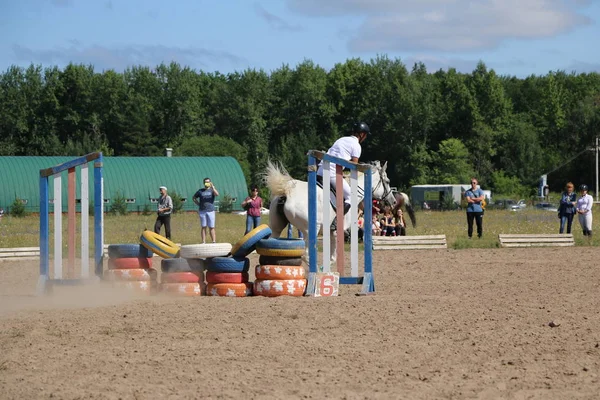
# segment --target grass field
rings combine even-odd
[[[559,223],[556,212],[527,209],[517,212],[502,210],[487,210],[484,217],[484,238],[468,240],[466,230],[466,214],[462,211],[428,212],[417,212],[417,228],[408,226],[407,235],[423,235],[446,234],[449,247],[457,249],[464,248],[489,248],[498,246],[498,233],[558,233]],[[105,234],[105,244],[121,243],[137,243],[140,235],[144,229],[153,229],[155,219],[154,215],[129,214],[125,216],[106,215],[104,220]],[[39,216],[32,216],[17,218],[6,216],[0,219],[0,248],[39,246]],[[192,244],[201,242],[199,219],[196,213],[183,213],[172,216],[172,241],[183,244]],[[217,241],[234,243],[242,237],[245,229],[245,216],[233,214],[217,214]],[[600,242],[600,232],[598,218],[595,218],[593,231],[597,234],[589,241],[583,236],[578,221],[574,219],[572,231],[575,237],[576,245],[587,245],[598,246]],[[63,244],[67,241],[66,229],[67,223],[65,215],[63,221]],[[90,217],[90,241],[93,237],[93,217]],[[263,219],[263,223],[269,223],[267,214]],[[51,232],[53,232],[53,217],[50,221]],[[79,230],[76,238],[79,240]]]

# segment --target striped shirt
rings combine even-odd
[[[167,211],[159,212],[159,215],[163,216],[164,215],[169,215],[172,213],[173,207],[173,203],[171,197],[167,195],[163,196],[161,196],[158,200],[158,209],[168,208],[169,210]]]

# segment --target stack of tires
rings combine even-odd
[[[114,244],[108,246],[108,269],[104,273],[104,279],[117,287],[123,287],[152,295],[157,289],[157,271],[152,268],[152,252],[138,244]]]
[[[212,257],[228,255],[231,249],[231,244],[227,243],[214,243],[212,244],[193,244],[181,246],[179,253],[180,258],[168,259],[162,260],[161,265],[162,274],[161,277],[161,291],[167,294],[185,296],[198,296],[204,294],[206,290],[206,285],[204,279],[204,269],[206,260]]]
[[[200,296],[205,290],[205,286],[203,272],[203,260],[190,258],[171,258],[161,260],[161,276],[160,291],[165,294],[176,296]]]
[[[268,225],[264,224],[252,230],[242,237],[231,249],[231,255],[228,257],[217,257],[205,260],[207,288],[207,295],[212,296],[241,297],[252,296],[253,283],[249,281],[249,272],[250,263],[247,256],[254,251],[257,243],[264,238],[268,238],[271,234],[271,230]]]
[[[259,241],[256,246],[256,251],[260,255],[259,264],[255,268],[254,296],[261,296],[272,297],[281,296],[303,296],[306,288],[305,270],[302,264],[302,257],[305,251],[305,242],[301,239],[278,239],[272,238]]]

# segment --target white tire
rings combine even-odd
[[[207,244],[197,244],[185,245],[181,246],[180,251],[180,257],[184,258],[195,259],[204,258],[221,257],[225,257],[229,255],[233,246],[229,243],[209,243]]]

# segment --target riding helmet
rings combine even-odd
[[[579,190],[582,191],[588,191],[588,186],[585,184],[583,184],[579,186]]]
[[[364,122],[358,122],[353,125],[353,132],[354,134],[358,134],[362,132],[367,133],[365,134],[370,135],[371,134],[369,126]]]

